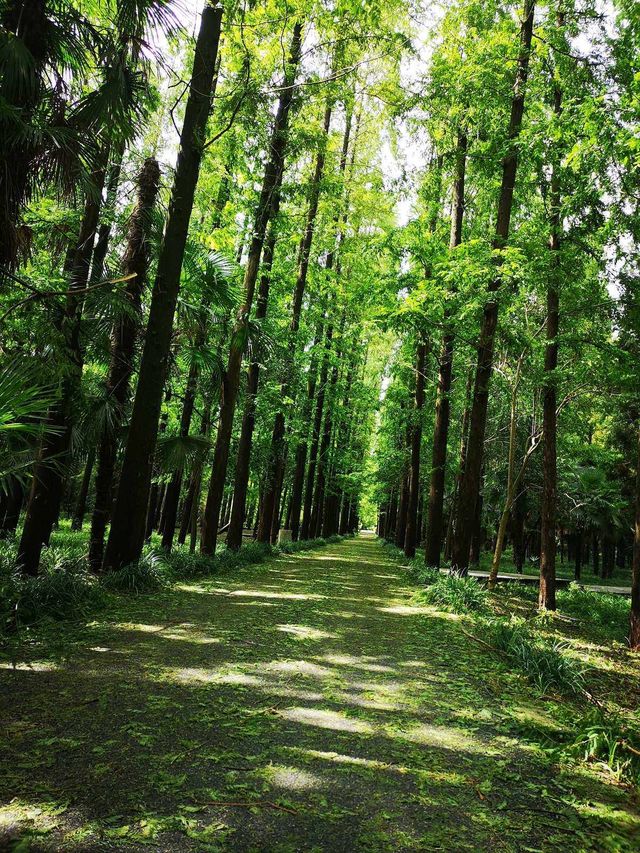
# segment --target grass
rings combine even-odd
[[[237,552],[220,547],[214,556],[191,553],[186,546],[177,546],[168,554],[153,546],[147,546],[140,560],[119,570],[98,577],[90,572],[87,558],[88,546],[88,531],[72,531],[67,522],[53,533],[50,546],[43,550],[39,576],[27,578],[15,569],[18,538],[0,541],[0,636],[15,633],[20,627],[33,625],[45,620],[81,619],[110,605],[109,596],[113,594],[134,595],[157,592],[177,581],[210,576],[262,563],[269,557],[284,553],[291,554],[319,548],[342,541],[345,537],[339,536],[287,543],[272,546],[256,542],[247,542]]]
[[[569,644],[559,640],[547,640],[536,633],[531,624],[518,617],[506,618],[492,617],[494,618],[478,620],[476,626],[480,631],[483,641],[505,656],[518,670],[522,672],[543,695],[551,691],[557,691],[571,696],[583,694],[586,681],[586,668],[570,652]]]
[[[439,575],[426,589],[418,591],[414,597],[417,602],[429,604],[458,614],[469,613],[484,613],[487,609],[487,590],[473,578],[464,578],[448,575]]]

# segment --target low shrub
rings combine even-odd
[[[136,562],[128,565],[119,570],[110,572],[104,575],[101,582],[104,588],[113,592],[136,594],[154,592],[169,585],[172,579],[171,567],[166,555],[156,551],[148,551]]]
[[[430,604],[460,614],[473,612],[477,613],[486,611],[487,605],[487,591],[475,579],[468,577],[463,578],[452,575],[439,575],[431,585],[424,590],[418,592],[415,597],[419,602]]]
[[[625,597],[583,589],[576,584],[570,584],[568,588],[559,590],[557,594],[558,605],[561,610],[577,617],[582,617],[602,627],[613,630],[626,630],[628,621],[629,603]]]
[[[426,565],[425,561],[423,556],[413,558],[409,563],[406,570],[408,579],[416,583],[427,585],[435,583],[442,575],[437,568]]]
[[[635,785],[640,785],[640,746],[637,733],[631,732],[626,724],[616,715],[603,713],[600,709],[595,709],[576,723],[573,732],[573,739],[568,745],[569,752],[575,756],[584,760],[601,763],[619,779],[623,779]]]
[[[585,681],[585,670],[581,663],[567,653],[569,645],[556,640],[550,642],[535,636],[523,619],[513,617],[509,620],[501,618],[485,619],[478,623],[482,628],[483,639],[510,659],[522,673],[526,675],[541,692],[545,693],[552,689],[571,695],[583,693]]]
[[[193,553],[186,549],[180,547],[175,549],[167,556],[167,560],[171,568],[171,572],[174,578],[179,579],[187,579],[214,574],[219,570],[219,566],[215,557],[198,553]]]

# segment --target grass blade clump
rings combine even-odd
[[[514,618],[510,620],[498,619],[482,620],[483,636],[484,640],[511,660],[517,667],[543,694],[552,689],[570,695],[582,694],[585,684],[585,670],[580,662],[567,653],[570,645],[556,640],[549,642],[534,636],[527,625],[522,619]]]
[[[565,612],[579,618],[583,618],[604,628],[617,631],[626,630],[628,621],[629,603],[625,596],[615,595],[587,590],[576,584],[571,584],[568,588],[558,591],[557,598],[559,607]]]
[[[617,715],[605,714],[600,709],[595,709],[577,723],[574,730],[574,737],[568,748],[570,753],[586,761],[601,763],[620,780],[624,779],[635,785],[640,785],[640,745],[637,741],[638,733],[633,733]]]
[[[144,554],[139,561],[125,566],[119,570],[107,573],[102,580],[102,584],[108,591],[137,594],[154,592],[169,585],[172,579],[171,567],[168,561],[167,556],[156,551],[149,551]]]
[[[417,593],[415,599],[421,603],[427,603],[458,614],[471,613],[483,613],[487,607],[487,590],[478,583],[474,578],[468,577],[463,578],[450,575],[439,575],[435,581],[426,589]]]
[[[427,566],[423,557],[415,557],[409,563],[406,570],[407,576],[409,580],[420,584],[427,585],[435,583],[441,576],[439,571],[436,567]]]

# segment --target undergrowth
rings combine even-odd
[[[565,746],[565,751],[588,762],[601,764],[621,781],[625,781],[635,786],[640,786],[640,745],[637,734],[631,731],[626,723],[619,717],[613,714],[605,714],[599,709],[594,709],[575,723],[570,742]]]
[[[471,613],[483,613],[487,611],[487,590],[473,578],[468,577],[464,578],[451,575],[439,575],[427,588],[416,593],[414,599],[419,602],[433,605],[458,614]]]
[[[580,662],[568,654],[568,644],[557,640],[548,641],[536,635],[526,621],[517,617],[510,618],[497,617],[477,621],[482,630],[482,640],[506,657],[544,694],[551,690],[570,695],[579,695],[583,692],[585,684],[585,669]]]
[[[51,546],[43,550],[39,574],[35,577],[26,576],[17,571],[15,565],[17,546],[15,540],[0,541],[0,636],[15,632],[22,626],[32,625],[46,619],[59,620],[83,618],[107,605],[109,594],[140,594],[156,592],[177,580],[209,576],[264,562],[269,557],[315,549],[341,541],[347,537],[337,535],[305,541],[288,542],[275,546],[250,541],[237,551],[222,548],[213,556],[190,553],[185,547],[178,547],[168,554],[152,549],[146,550],[140,560],[121,569],[98,577],[90,572],[86,555],[87,541],[81,534],[58,530]]]

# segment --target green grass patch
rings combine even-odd
[[[555,691],[568,695],[580,695],[585,690],[586,670],[580,662],[568,654],[568,644],[558,640],[548,641],[535,634],[524,620],[516,617],[508,619],[498,617],[479,620],[477,624],[481,629],[483,641],[504,655],[544,694],[550,691]]]
[[[473,578],[439,574],[434,582],[424,590],[419,591],[414,597],[415,601],[432,605],[458,614],[486,612],[488,604],[488,594],[486,589]]]

